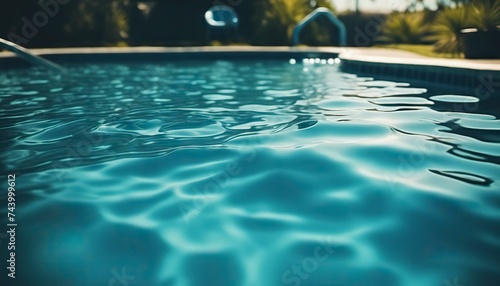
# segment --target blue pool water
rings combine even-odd
[[[398,82],[384,81],[340,72],[339,65],[325,60],[317,62],[259,61],[194,61],[146,63],[68,65],[68,75],[54,75],[37,68],[0,71],[0,116],[2,177],[16,173],[16,280],[1,276],[10,285],[276,285],[416,285],[471,286],[500,285],[500,108],[487,99],[471,92],[455,93]],[[2,230],[6,222],[6,190],[1,190]],[[5,271],[6,244],[2,242],[0,251]]]

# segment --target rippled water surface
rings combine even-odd
[[[491,102],[494,89],[488,98],[465,92],[461,94],[342,73],[337,64],[307,63],[291,64],[287,61],[186,61],[182,62],[81,65],[69,66],[69,73],[59,77],[36,68],[0,71],[1,158],[3,174],[16,173],[17,271],[16,285],[413,285],[477,286],[500,285],[500,144],[499,106]],[[6,218],[6,190],[2,191],[2,218]],[[7,257],[6,244],[2,242],[2,257]]]

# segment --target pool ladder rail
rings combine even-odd
[[[53,70],[59,72],[65,72],[66,70],[65,68],[53,62],[36,55],[32,53],[27,49],[12,42],[6,40],[0,37],[0,47],[5,49],[14,53],[19,57],[31,63],[36,65],[40,65],[48,69]]]
[[[318,17],[323,16],[327,18],[330,22],[338,28],[339,32],[339,46],[346,46],[346,29],[344,23],[338,18],[335,15],[332,11],[325,7],[321,7],[316,9],[301,20],[296,26],[293,31],[291,45],[296,47],[299,43],[299,38],[302,28],[308,24],[313,21]]]

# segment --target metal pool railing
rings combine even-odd
[[[48,69],[53,70],[59,72],[64,72],[65,68],[51,61],[45,59],[39,56],[35,55],[25,48],[7,40],[0,38],[0,47],[10,51],[14,53],[21,58],[33,64],[38,65],[44,66]]]
[[[314,20],[320,16],[325,16],[338,28],[339,32],[339,46],[346,46],[346,30],[345,26],[342,21],[335,16],[328,8],[321,7],[316,9],[299,22],[294,29],[293,32],[291,45],[294,46],[298,45],[300,33],[303,27]]]

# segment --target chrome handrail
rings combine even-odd
[[[25,48],[7,40],[0,38],[0,47],[4,48],[14,53],[21,58],[33,64],[37,65],[41,65],[49,69],[54,70],[60,72],[64,72],[66,69],[59,65],[53,62],[36,55],[35,55]]]
[[[327,8],[321,7],[316,9],[299,22],[294,29],[293,32],[291,45],[294,46],[298,45],[299,41],[300,32],[304,26],[314,20],[319,16],[323,15],[327,17],[339,30],[339,46],[346,46],[346,29],[344,23],[334,15],[334,13]]]

